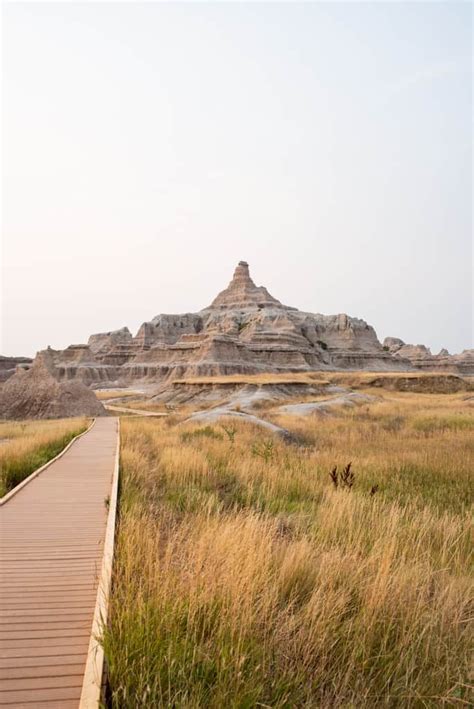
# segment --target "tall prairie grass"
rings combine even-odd
[[[412,707],[467,706],[473,701],[472,686],[473,547],[472,490],[474,414],[462,397],[420,397],[402,395],[332,417],[285,418],[284,425],[296,434],[299,446],[272,439],[251,425],[231,423],[236,432],[233,443],[221,426],[170,426],[168,421],[126,419],[122,424],[120,514],[109,625],[103,637],[109,672],[111,702],[114,707]],[[352,489],[335,489],[328,472],[350,461],[356,476]]]
[[[136,391],[127,389],[104,389],[102,390],[95,390],[94,392],[96,396],[100,401],[105,400],[132,397],[142,396],[141,392]]]
[[[11,490],[34,471],[56,456],[74,437],[85,430],[90,422],[85,418],[38,421],[12,422],[0,422],[0,497],[4,495]]]

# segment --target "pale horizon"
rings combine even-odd
[[[49,345],[56,349],[86,342],[90,334],[128,327],[134,335],[142,323],[161,313],[197,312],[226,287],[239,260],[248,261],[252,278],[283,303],[307,312],[350,315],[368,321],[382,342],[386,335],[454,353],[473,347],[472,152],[472,6],[467,3],[25,3],[3,3],[2,129],[2,356],[30,356]]]

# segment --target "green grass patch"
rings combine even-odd
[[[85,427],[72,431],[49,443],[31,451],[22,456],[8,458],[0,463],[0,498],[12,490],[32,473],[60,453],[68,444],[72,439],[84,431]]]
[[[206,427],[197,428],[191,431],[186,431],[181,434],[181,441],[184,443],[188,443],[197,439],[204,438],[211,438],[217,440],[223,440],[223,435],[210,426],[204,426]]]
[[[419,417],[414,420],[412,425],[414,429],[427,435],[447,431],[462,431],[474,429],[474,416],[457,414],[446,416],[429,416]]]

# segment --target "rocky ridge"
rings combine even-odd
[[[387,337],[383,343],[384,348],[396,358],[410,362],[412,366],[418,370],[433,372],[451,372],[467,376],[474,375],[474,349],[468,349],[458,354],[451,355],[444,347],[438,354],[432,354],[431,350],[424,345],[420,344],[415,345],[411,344],[407,344],[399,338]]]
[[[87,344],[71,345],[63,350],[49,350],[49,356],[55,367],[56,376],[62,381],[78,380],[90,387],[128,385],[140,381],[165,386],[176,379],[204,376],[331,370],[406,371],[434,367],[456,372],[474,373],[473,357],[459,355],[457,359],[444,353],[439,360],[423,352],[413,353],[406,344],[392,338],[381,345],[373,328],[363,320],[343,314],[333,315],[313,314],[282,304],[265,287],[256,285],[250,276],[248,263],[240,261],[229,284],[206,308],[198,312],[179,314],[160,314],[142,324],[134,337],[128,328],[91,335]]]
[[[16,368],[27,367],[31,365],[33,360],[27,357],[14,357],[0,356],[0,383],[5,381],[15,374]]]
[[[46,350],[38,354],[31,368],[27,370],[20,367],[17,371],[0,389],[0,418],[13,420],[35,418],[62,418],[86,415],[91,416],[106,415],[105,409],[96,397],[94,393],[81,382],[58,382],[52,353]]]
[[[364,321],[344,314],[329,316],[304,312],[282,304],[262,286],[256,286],[250,276],[248,263],[240,261],[231,281],[209,306],[198,312],[175,315],[161,314],[144,323],[134,337],[127,328],[91,336],[87,345],[72,345],[62,351],[51,351],[60,378],[65,380],[78,379],[90,386],[102,386],[108,383],[129,383],[141,380],[160,383],[183,377],[274,372],[291,372],[341,368],[386,370],[401,369],[411,366],[383,350],[373,328]]]

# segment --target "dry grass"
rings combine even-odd
[[[347,371],[336,372],[325,370],[321,371],[286,373],[271,373],[191,377],[173,380],[172,384],[179,385],[214,385],[251,384],[262,385],[309,384],[317,386],[324,386],[330,383],[354,387],[358,388],[368,386],[380,379],[396,382],[398,380],[419,381],[425,388],[429,388],[430,381],[435,388],[444,382],[459,380],[469,389],[474,388],[474,377],[462,377],[448,372],[444,373],[422,372],[389,372],[379,371],[355,372]]]
[[[430,379],[443,378],[447,376],[459,376],[459,375],[447,372],[441,372],[411,371],[356,371],[352,372],[345,370],[347,371],[333,372],[329,373],[330,380],[337,380],[350,378],[353,381],[365,381],[373,378],[382,376],[388,378],[419,378]]]
[[[4,495],[35,470],[59,453],[73,437],[85,430],[90,422],[85,418],[16,422],[0,422],[0,496]]]
[[[136,400],[124,402],[127,408],[134,409],[138,411],[149,411],[159,413],[169,413],[170,409],[166,404],[162,403],[155,403],[149,400],[141,401]]]
[[[144,395],[140,392],[125,389],[123,390],[117,389],[119,390],[98,390],[94,391],[94,392],[99,400],[105,400],[118,398],[133,397],[141,396]]]
[[[285,418],[285,423],[304,443],[298,447],[272,439],[251,425],[231,423],[236,431],[233,442],[221,425],[170,427],[169,421],[129,419],[122,424],[122,493],[110,626],[104,638],[114,707],[413,707],[468,706],[472,700],[469,620],[472,616],[472,489],[474,413],[460,397],[398,396],[333,417]],[[352,460],[353,485],[335,488],[329,475],[335,464],[341,469]]]
[[[212,376],[192,377],[174,380],[171,384],[176,385],[188,384],[193,385],[206,385],[261,384],[277,384],[281,385],[288,384],[301,384],[326,385],[330,382],[326,376],[326,372],[301,372],[299,373],[272,373]]]

